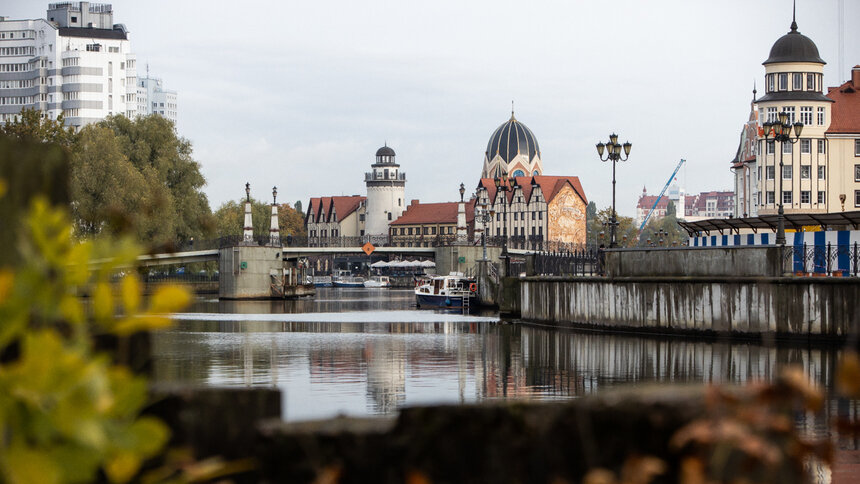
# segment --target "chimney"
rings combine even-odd
[[[860,65],[855,65],[852,70],[852,74],[851,78],[852,80],[852,84],[855,89],[860,89]]]
[[[410,206],[415,206],[419,204],[419,199],[414,199],[410,201]]]

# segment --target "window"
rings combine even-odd
[[[801,201],[800,199],[801,204],[809,204],[810,202],[811,196],[811,192],[809,191],[801,191]]]
[[[782,194],[782,203],[785,204],[791,204],[792,202],[792,192],[790,191],[783,191]]]
[[[785,154],[791,154],[793,150],[793,144],[790,142],[783,142],[782,145],[782,153]]]
[[[811,176],[811,166],[809,165],[801,165],[800,170],[800,175],[801,179],[809,179]]]
[[[825,123],[825,108],[823,107],[818,107],[817,112],[817,124],[822,127]]]
[[[542,220],[542,213],[544,212],[538,212],[538,219],[541,220]]]
[[[800,142],[800,152],[803,154],[810,154],[811,152],[811,140],[809,139],[801,139]]]
[[[818,179],[823,181],[826,177],[826,167],[824,166],[819,166],[817,170]]]
[[[513,216],[514,215],[513,219],[514,221],[518,220],[518,214],[517,212],[514,212]]]
[[[774,78],[774,74],[768,74],[767,77],[767,92],[771,92],[774,91],[774,86],[775,82]]]
[[[75,16],[71,16],[71,21],[72,23],[76,23],[77,21],[77,17]]]
[[[431,235],[436,235],[436,227],[434,226],[432,227],[431,228]]]
[[[855,182],[860,182],[860,165],[855,165],[855,175],[854,173]]]
[[[783,165],[782,170],[782,178],[785,179],[792,179],[792,165]]]
[[[788,121],[791,125],[795,123],[795,110],[794,106],[783,106],[783,110],[788,116]]]
[[[773,180],[775,177],[775,167],[773,166],[767,166],[766,169],[766,179],[769,180]]]
[[[823,191],[819,191],[817,194],[817,198],[818,204],[825,204],[826,194],[827,193]]]
[[[768,141],[767,144],[767,154],[774,154],[775,152],[775,142],[773,141]]]
[[[860,207],[860,190],[855,190],[855,207]]]
[[[387,217],[389,221],[392,220],[392,213],[390,212],[388,212]]]
[[[414,228],[410,227],[408,229],[408,235],[413,235],[413,229]]]
[[[773,204],[774,202],[774,191],[767,191],[766,193],[767,203],[769,204]]]
[[[768,107],[767,110],[767,121],[772,122],[777,120],[778,118],[777,112],[777,108],[775,107]]]
[[[532,220],[536,220],[536,213],[534,212],[531,213],[531,218]]]
[[[821,139],[817,141],[817,146],[819,155],[820,154],[825,154],[826,152],[826,144],[825,140]]]
[[[794,73],[792,77],[793,77],[792,88],[794,90],[802,90],[803,88],[802,84],[803,82],[803,77],[801,73]]]
[[[814,74],[808,72],[807,77],[807,90],[810,91],[814,91],[815,89],[815,78]]]
[[[860,156],[860,139],[855,139],[854,146],[855,156]]]
[[[786,73],[782,73],[780,74],[779,75],[779,91],[783,91],[788,89],[788,74]]]
[[[812,106],[801,106],[800,109],[800,122],[806,126],[812,125]]]

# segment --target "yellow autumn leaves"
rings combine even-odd
[[[148,398],[147,381],[93,349],[93,335],[111,334],[122,338],[136,332],[166,327],[170,323],[168,315],[188,305],[191,294],[179,286],[162,287],[144,303],[140,280],[132,269],[140,249],[128,240],[106,240],[74,241],[68,213],[38,198],[33,201],[19,244],[22,260],[13,268],[0,268],[0,356],[0,447],[0,482],[17,483],[93,482],[100,471],[112,482],[128,482],[137,475],[144,460],[158,454],[169,438],[169,429],[157,419],[139,415]],[[0,181],[0,195],[6,185]]]

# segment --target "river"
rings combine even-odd
[[[757,380],[772,380],[784,366],[801,365],[812,380],[832,396],[836,363],[841,349],[833,347],[763,346],[758,344],[614,335],[500,322],[497,313],[466,315],[444,311],[416,310],[412,290],[319,288],[316,297],[294,301],[237,301],[197,300],[189,312],[175,315],[175,327],[156,334],[154,342],[155,380],[210,386],[244,386],[277,387],[283,391],[283,419],[293,421],[327,418],[342,414],[353,416],[388,415],[407,405],[446,404],[504,399],[546,400],[571,399],[611,387],[659,382],[684,383],[741,383]],[[823,434],[826,414],[856,412],[856,403],[830,397],[825,415],[804,417],[799,423],[813,434]]]

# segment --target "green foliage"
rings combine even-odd
[[[673,201],[669,200],[667,206],[666,212],[667,216],[676,216],[677,214],[677,210],[675,205]]]
[[[74,143],[76,136],[73,126],[64,126],[64,118],[61,113],[55,121],[43,116],[39,110],[27,108],[21,111],[20,116],[0,126],[0,134],[24,141],[50,143],[68,148]]]
[[[678,220],[674,214],[657,219],[652,217],[648,222],[639,239],[639,246],[647,246],[649,238],[652,245],[659,245],[659,239],[663,239],[663,246],[681,245],[685,242],[689,240],[689,235],[677,224]],[[663,234],[659,234],[662,229]]]
[[[157,291],[144,311],[139,280],[133,272],[122,277],[117,285],[111,282],[123,267],[131,267],[140,248],[129,240],[109,241],[101,238],[77,244],[72,235],[72,225],[65,210],[51,207],[43,196],[34,197],[21,231],[20,246],[21,260],[15,269],[0,266],[0,368],[0,482],[93,482],[101,471],[111,482],[127,482],[136,476],[143,461],[159,453],[170,433],[162,422],[139,414],[147,398],[147,382],[93,349],[93,333],[113,334],[122,337],[136,331],[165,327],[170,321],[165,315],[183,308],[191,297],[184,289],[171,286]],[[89,312],[77,294],[87,289],[91,292],[91,308]]]
[[[244,224],[244,211],[245,199],[234,201],[229,201],[222,204],[215,212],[216,228],[216,237],[242,236]],[[297,236],[306,236],[306,231],[304,225],[303,215],[292,208],[287,204],[280,204],[278,208],[279,227],[282,238],[288,235]],[[254,236],[265,236],[269,234],[271,219],[271,204],[260,201],[252,198],[252,219]]]
[[[170,121],[160,116],[139,117],[134,120],[115,114],[96,124],[83,127],[73,148],[71,188],[73,194],[76,225],[82,235],[87,236],[102,233],[132,233],[138,240],[150,242],[155,245],[185,242],[192,237],[203,238],[210,235],[214,226],[207,198],[201,190],[205,183],[198,163],[192,159],[192,149],[189,141],[176,135],[173,125]]]
[[[589,209],[586,210],[587,216],[587,236],[589,243],[608,246],[610,241],[610,230],[609,223],[612,211],[611,206],[598,211],[592,216],[588,215]],[[631,247],[636,246],[638,227],[636,227],[632,218],[623,216],[617,215],[617,219],[618,225],[616,229],[617,242],[619,247]]]
[[[294,210],[300,214],[304,214],[302,207],[302,203],[299,199],[299,201],[296,201],[293,207]]]

